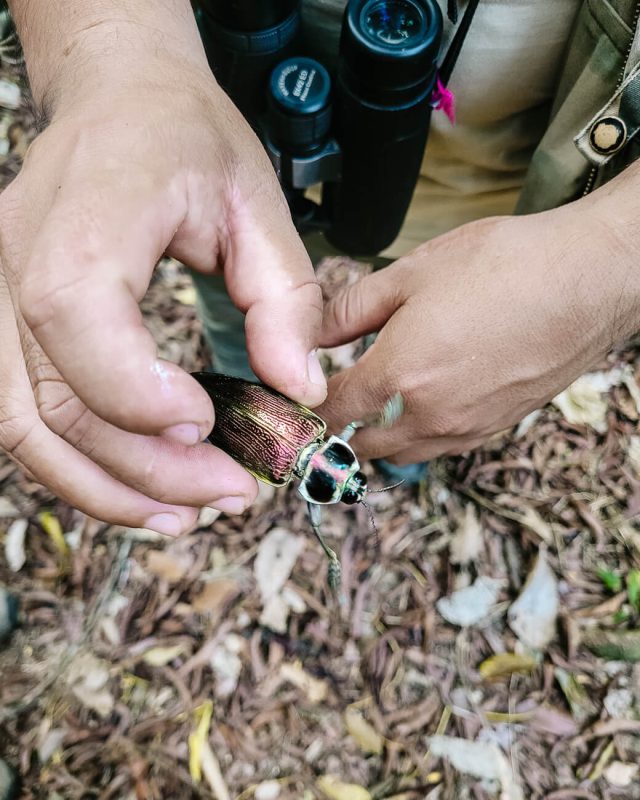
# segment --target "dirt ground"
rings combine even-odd
[[[21,774],[21,798],[77,799],[234,798],[265,800],[431,800],[640,798],[640,520],[640,341],[613,352],[600,368],[522,425],[467,456],[433,462],[425,485],[370,495],[380,540],[378,548],[364,508],[330,508],[323,529],[343,563],[342,585],[335,599],[325,589],[325,558],[312,536],[296,489],[264,488],[255,506],[241,518],[203,512],[195,529],[179,540],[104,525],[60,503],[0,454],[0,583],[20,599],[21,624],[0,648],[0,757]],[[190,370],[207,364],[188,275],[175,262],[162,262],[142,307],[161,354]],[[15,174],[34,127],[25,91],[16,107],[0,108],[0,170],[5,184]],[[344,278],[349,266],[342,262],[324,266],[326,283]],[[16,80],[16,70],[5,50],[0,79]],[[326,357],[336,367],[354,354],[343,349]],[[366,466],[372,485],[381,480]]]

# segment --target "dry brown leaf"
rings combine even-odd
[[[467,502],[461,522],[452,539],[450,549],[450,561],[454,564],[467,564],[476,560],[480,554],[484,545],[481,527],[474,504]]]
[[[154,575],[171,583],[176,583],[184,577],[192,563],[191,557],[185,553],[178,554],[161,550],[150,550],[147,555],[146,564],[146,569]]]
[[[220,612],[225,605],[238,590],[239,586],[238,582],[230,578],[222,578],[207,583],[199,594],[192,600],[192,606],[196,612],[201,613],[216,614]]]

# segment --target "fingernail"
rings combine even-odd
[[[192,446],[196,444],[201,440],[200,430],[197,424],[189,423],[175,425],[164,430],[162,435],[178,443],[188,446]]]
[[[182,525],[178,516],[171,513],[159,513],[148,518],[145,523],[145,527],[170,536],[178,536],[182,531]]]
[[[308,355],[307,362],[307,371],[310,382],[316,385],[322,386],[326,386],[326,378],[323,372],[316,350],[312,350]]]
[[[245,511],[249,504],[247,500],[244,496],[228,496],[215,501],[210,504],[211,507],[219,510],[225,513],[232,514],[240,514]]]

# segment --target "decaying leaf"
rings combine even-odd
[[[304,546],[304,539],[291,533],[283,528],[273,528],[261,541],[255,561],[254,570],[256,579],[261,595],[263,604],[280,591],[286,581],[289,577],[297,559]]]
[[[516,673],[529,673],[535,669],[537,665],[537,661],[532,655],[506,652],[507,653],[499,653],[487,659],[479,665],[479,671],[482,678],[486,680],[490,680],[504,677]]]
[[[433,756],[444,758],[450,762],[454,768],[461,772],[472,776],[485,782],[490,789],[499,790],[501,800],[522,800],[522,793],[513,775],[510,763],[497,745],[491,742],[472,741],[456,737],[442,736],[432,736],[429,740],[430,750]]]
[[[216,800],[231,800],[231,796],[223,776],[219,762],[208,741],[206,740],[202,743],[200,759],[202,771],[212,791],[213,795]]]
[[[630,436],[629,443],[627,450],[627,457],[636,475],[640,476],[640,436]]]
[[[367,789],[359,785],[340,781],[336,776],[328,775],[324,775],[317,779],[316,784],[317,788],[330,800],[371,800],[371,794]]]
[[[10,526],[6,534],[5,543],[5,555],[8,566],[14,572],[18,572],[24,565],[26,560],[25,543],[25,539],[28,523],[28,519],[16,519]]]
[[[612,761],[604,770],[604,776],[608,783],[618,787],[628,787],[634,782],[640,768],[637,763],[625,763],[618,761]]]
[[[611,718],[624,719],[631,719],[635,718],[634,701],[634,695],[633,691],[627,688],[619,688],[617,689],[610,689],[604,699],[603,703],[604,707]]]
[[[519,596],[509,609],[508,618],[510,626],[519,639],[527,646],[536,650],[543,650],[555,635],[559,603],[557,580],[547,561],[545,552],[541,550]]]
[[[260,624],[278,633],[285,633],[287,629],[287,624],[290,611],[290,606],[286,601],[282,594],[276,594],[268,599],[264,607],[259,619]]]
[[[83,652],[77,654],[71,663],[66,676],[66,680],[73,693],[84,706],[96,712],[99,716],[106,717],[113,710],[115,703],[114,698],[108,686],[109,678],[109,669],[107,663],[99,659],[90,652]]]
[[[21,102],[21,92],[18,85],[4,79],[0,79],[0,107],[11,110],[19,109],[18,108]]]
[[[281,784],[276,780],[268,780],[262,782],[255,787],[254,796],[255,800],[277,800],[281,793]]]
[[[480,554],[483,546],[482,528],[480,524],[474,504],[467,502],[464,515],[452,539],[450,557],[451,563],[464,565],[475,561]]]
[[[235,634],[228,634],[223,641],[221,646],[216,648],[210,659],[210,663],[216,678],[215,690],[216,696],[222,698],[230,696],[236,689],[242,669],[242,662],[239,655],[245,648],[245,642],[241,637]]]
[[[453,624],[465,627],[476,624],[486,618],[497,600],[503,581],[487,577],[480,577],[473,584],[450,595],[439,599],[436,604],[437,609],[444,619]]]
[[[0,519],[4,518],[8,518],[17,517],[19,513],[16,507],[8,498],[4,497],[0,497]]]
[[[622,370],[616,369],[606,373],[602,372],[589,373],[580,377],[564,391],[555,397],[552,401],[561,412],[567,421],[572,424],[587,424],[599,433],[605,433],[607,429],[606,417],[608,406],[607,400],[603,396],[611,387],[619,384],[623,378]]]
[[[366,720],[359,711],[353,708],[348,708],[344,714],[344,720],[347,730],[363,752],[379,755],[383,751],[384,740],[371,724]]]
[[[40,725],[38,731],[36,740],[38,757],[41,764],[45,764],[61,749],[63,741],[69,732],[69,728],[53,728],[51,719],[45,717]]]
[[[571,709],[574,718],[580,724],[584,723],[588,718],[595,715],[598,711],[598,707],[591,698],[583,685],[577,680],[576,676],[557,666],[555,672],[555,676],[560,686]]]
[[[522,516],[521,523],[525,527],[531,530],[538,535],[543,542],[548,545],[552,545],[554,540],[553,532],[550,524],[545,521],[533,507],[527,506]]]

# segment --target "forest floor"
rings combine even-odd
[[[77,799],[228,798],[264,800],[481,800],[584,800],[640,797],[640,342],[616,351],[549,406],[468,456],[434,461],[425,485],[370,496],[381,543],[377,549],[365,508],[331,508],[325,516],[325,534],[344,564],[338,597],[326,593],[324,556],[310,533],[304,506],[294,489],[262,488],[258,502],[241,518],[203,511],[196,527],[179,540],[98,523],[58,501],[0,454],[0,581],[21,603],[21,624],[0,647],[0,759],[21,775],[21,798]],[[164,356],[191,370],[207,364],[188,276],[176,262],[163,261],[143,303],[144,317]],[[0,69],[0,173],[5,184],[16,173],[34,127],[25,90],[19,97],[2,81],[16,82],[16,68],[5,58]],[[325,280],[344,279],[351,266],[344,261],[325,265]],[[325,356],[336,367],[354,354],[344,350]]]

